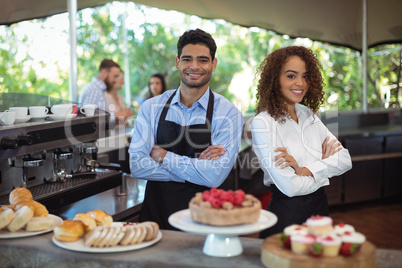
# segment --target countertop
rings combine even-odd
[[[121,195],[122,186],[117,187],[94,195],[89,197],[62,207],[52,211],[50,213],[57,215],[63,218],[72,220],[77,213],[85,213],[89,211],[99,209],[104,211],[108,214],[113,216],[114,221],[124,221],[131,218],[131,216],[139,213],[144,197],[146,182],[145,180],[135,179],[129,175],[125,175],[123,178],[123,185],[126,179],[126,190]]]
[[[101,254],[93,253],[85,253],[67,250],[59,247],[52,242],[52,232],[28,238],[20,238],[4,240],[0,240],[0,257],[2,267],[100,267],[154,267],[158,268],[163,267],[239,267],[244,268],[259,267],[263,267],[260,259],[261,253],[262,239],[242,237],[240,239],[243,249],[243,253],[237,256],[231,257],[212,257],[204,254],[202,251],[206,236],[193,234],[177,231],[172,231],[162,230],[162,239],[152,246],[136,250],[118,253],[105,253]],[[398,267],[402,261],[402,251],[396,250],[391,250],[377,249],[377,267]]]

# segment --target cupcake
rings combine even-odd
[[[341,223],[336,225],[335,224],[334,229],[335,233],[339,236],[343,236],[345,234],[351,234],[355,232],[355,230],[353,226],[348,224]]]
[[[313,216],[309,218],[308,218],[306,222],[308,229],[309,234],[316,236],[324,235],[325,234],[329,234],[332,230],[333,232],[332,222],[332,218],[325,216]]]
[[[315,238],[313,236],[309,235],[295,234],[297,235],[291,235],[290,239],[291,241],[291,249],[294,253],[301,254],[307,254],[308,252],[309,247],[315,242]]]
[[[342,241],[340,237],[334,234],[328,234],[324,235],[321,235],[316,238],[316,242],[321,244],[322,246],[322,256],[329,257],[333,257],[338,255],[341,247]]]
[[[358,232],[353,232],[355,233],[347,234],[343,235],[341,239],[342,239],[342,243],[340,251],[341,254],[345,256],[349,256],[354,254],[360,250],[362,245],[365,241],[366,240],[364,235]]]
[[[285,248],[291,248],[291,243],[290,239],[291,235],[301,234],[303,235],[307,235],[308,233],[307,227],[295,224],[294,224],[285,228],[283,232],[280,236],[280,239],[282,243]]]

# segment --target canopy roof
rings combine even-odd
[[[168,10],[174,10],[211,19],[221,19],[244,26],[255,26],[293,37],[306,37],[313,40],[322,41],[349,47],[358,50],[362,50],[362,13],[363,7],[362,0],[248,0],[137,0],[133,2]],[[367,41],[369,47],[387,43],[402,43],[402,0],[368,0],[368,26]],[[67,11],[67,0],[1,0],[0,19],[0,24],[9,24],[29,19],[45,17]],[[109,0],[77,0],[78,9],[106,4]]]

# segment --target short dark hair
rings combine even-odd
[[[101,63],[99,67],[99,72],[104,69],[110,70],[110,68],[115,67],[119,68],[120,69],[121,69],[119,65],[117,63],[112,60],[108,59],[104,59]]]
[[[177,42],[178,55],[179,59],[181,55],[183,47],[189,44],[193,44],[194,45],[198,44],[202,44],[208,47],[210,51],[210,53],[212,60],[215,58],[215,55],[217,48],[216,44],[214,40],[210,34],[202,30],[197,28],[196,30],[191,30],[184,32],[182,36],[179,39],[178,44]]]

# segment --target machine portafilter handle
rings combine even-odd
[[[36,167],[43,166],[43,160],[41,159],[34,159],[28,155],[23,158],[23,181],[21,187],[26,188],[27,183],[27,179],[28,167]]]
[[[56,173],[56,175],[58,180],[62,181],[66,181],[66,179],[83,178],[95,178],[97,174],[96,172],[86,172],[71,174],[67,174],[65,170],[63,169]]]

